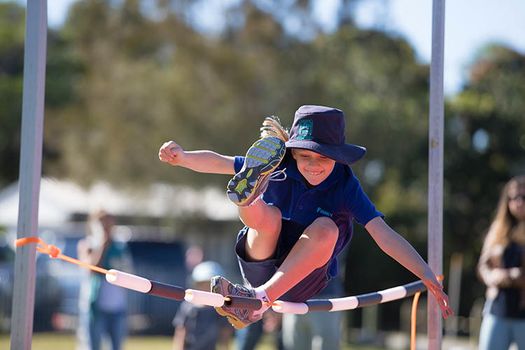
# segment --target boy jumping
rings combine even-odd
[[[337,275],[337,256],[351,239],[353,220],[364,226],[380,248],[423,281],[428,290],[436,299],[445,318],[452,314],[447,297],[432,270],[412,246],[389,226],[364,192],[350,166],[364,156],[366,149],[360,146],[345,143],[345,116],[341,110],[325,106],[305,105],[297,109],[289,136],[275,117],[265,118],[260,139],[249,148],[245,157],[222,155],[209,150],[186,151],[173,141],[165,142],[159,150],[159,160],[175,166],[181,166],[199,172],[235,175],[227,185],[227,196],[238,206],[239,216],[245,227],[239,232],[235,249],[246,286],[235,284],[218,275],[211,280],[211,290],[222,295],[237,295],[257,298],[263,301],[263,307],[255,311],[224,306],[216,310],[227,318],[234,327],[239,329],[261,319],[262,315],[274,300],[303,302],[315,295],[325,287],[330,279]]]

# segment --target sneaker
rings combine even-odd
[[[227,318],[234,328],[239,329],[244,328],[250,324],[260,320],[262,318],[262,314],[254,315],[254,310],[235,308],[224,306],[215,308],[218,314]],[[223,277],[219,276],[214,276],[211,280],[211,292],[220,294],[224,296],[237,296],[255,298],[255,292],[251,289],[245,287],[241,285],[232,283]]]
[[[285,144],[279,137],[265,137],[255,142],[247,151],[244,164],[242,168],[229,182],[227,188],[227,195],[232,202],[239,206],[248,206],[258,198],[266,189],[268,185],[270,175],[277,168],[284,157],[286,150]]]

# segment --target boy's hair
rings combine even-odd
[[[283,127],[278,116],[273,116],[265,117],[262,126],[260,129],[261,133],[261,138],[268,137],[276,137],[280,139],[284,142],[289,141],[289,134],[288,130]]]

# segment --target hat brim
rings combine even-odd
[[[351,165],[361,159],[366,154],[366,148],[356,145],[351,144],[335,145],[330,145],[320,144],[310,140],[290,140],[285,143],[287,148],[296,148],[309,150],[323,155],[336,161],[347,165]]]

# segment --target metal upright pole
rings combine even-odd
[[[40,187],[42,151],[46,53],[47,37],[47,0],[27,0],[24,66],[22,119],[21,146],[19,177],[19,195],[18,238],[37,235],[38,219],[38,207]],[[15,260],[15,273],[11,328],[11,350],[22,350],[31,349],[35,292],[35,275],[36,271],[35,258],[36,252],[34,244],[18,248]]]
[[[429,166],[428,189],[428,258],[430,267],[438,275],[442,275],[443,243],[443,165],[444,103],[443,75],[444,67],[444,34],[445,12],[445,0],[433,0],[432,17],[432,48],[430,74],[429,130]],[[428,300],[428,350],[441,349],[442,339],[442,319],[439,307],[433,297],[429,295]]]

